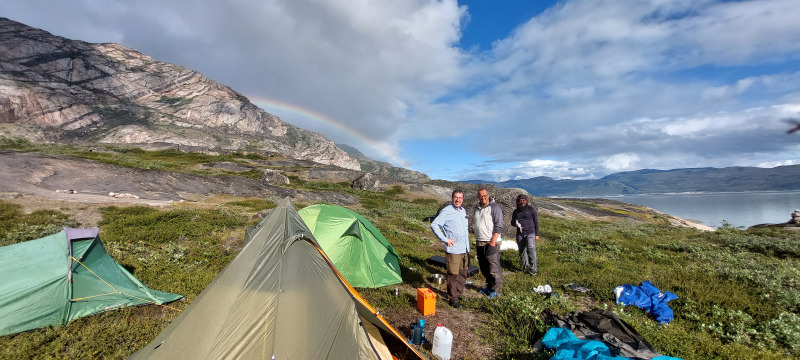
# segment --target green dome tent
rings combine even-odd
[[[161,304],[177,300],[183,296],[149,289],[108,255],[99,237],[97,228],[87,229],[66,228],[61,232],[42,238],[0,247],[0,270],[4,280],[0,281],[0,335],[6,335],[48,326],[65,325],[79,318],[119,307],[152,303]]]
[[[367,287],[374,288],[403,282],[399,265],[399,257],[391,245],[384,237],[379,230],[364,217],[353,211],[343,207],[331,205],[319,204],[304,208],[298,212],[311,231],[323,250],[346,280],[354,287]]]

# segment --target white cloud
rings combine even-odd
[[[271,98],[322,113],[369,137],[370,145],[314,122],[306,127],[337,137],[332,140],[352,144],[383,161],[388,153],[399,153],[398,143],[411,139],[449,140],[510,168],[490,172],[496,178],[543,176],[573,178],[600,176],[616,169],[746,165],[789,161],[797,137],[786,136],[784,118],[800,117],[800,21],[800,2],[793,0],[723,1],[709,0],[563,0],[515,29],[510,37],[496,41],[487,53],[466,53],[456,46],[467,15],[455,0],[370,1],[294,0],[208,2],[172,1],[63,1],[0,2],[0,14],[75,40],[122,42],[160,60],[188,66],[251,97]],[[369,152],[375,142],[381,150]]]
[[[758,167],[767,168],[771,168],[779,166],[783,166],[794,165],[800,164],[797,160],[782,160],[784,161],[779,161],[767,162],[759,163],[754,166]]]
[[[769,0],[763,1],[711,2],[699,9],[699,13],[676,22],[678,40],[686,45],[687,51],[680,53],[685,57],[684,61],[693,61],[699,63],[711,62],[721,64],[746,64],[753,61],[758,62],[785,57],[796,57],[800,47],[800,24],[797,20],[797,16],[800,12],[800,2],[793,0]]]
[[[490,170],[481,175],[494,181],[504,181],[514,179],[524,179],[543,176],[560,179],[579,179],[592,178],[593,176],[587,169],[573,166],[570,162],[544,159],[533,159],[519,164],[511,168],[502,170]]]
[[[800,80],[800,71],[794,73],[757,76],[752,76],[737,80],[734,84],[711,87],[704,90],[702,95],[703,99],[711,101],[727,100],[731,100],[750,92],[763,94],[784,93],[793,91],[797,89],[796,85]]]
[[[603,160],[602,162],[605,168],[611,172],[616,172],[636,169],[636,165],[638,165],[640,158],[637,154],[633,153],[621,153],[619,154],[615,154]]]
[[[787,125],[780,120],[800,113],[787,110],[799,104],[800,80],[795,67],[776,66],[790,59],[800,59],[800,23],[788,24],[786,19],[800,17],[800,3],[779,0],[754,2],[680,1],[581,1],[564,2],[538,16],[516,30],[513,36],[497,43],[487,61],[472,67],[484,66],[482,82],[489,88],[452,106],[478,104],[504,115],[489,126],[474,129],[492,139],[484,145],[484,154],[494,158],[523,161],[527,158],[556,158],[571,162],[569,166],[602,176],[610,171],[630,169],[634,167],[669,168],[688,166],[728,166],[746,161],[754,165],[758,155],[785,152],[792,142],[780,131]],[[511,179],[515,171],[526,176],[532,173],[520,167],[502,175]],[[744,32],[742,41],[729,41],[729,37]],[[636,154],[638,160],[622,157],[617,154]],[[760,44],[772,37],[782,40],[768,44]],[[779,9],[785,14],[777,14],[769,8]],[[741,69],[729,67],[740,64],[746,66]],[[767,61],[770,67],[758,67]]]

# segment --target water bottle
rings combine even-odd
[[[425,319],[419,319],[417,323],[414,324],[412,335],[412,344],[420,345],[426,341],[425,336],[424,327]]]
[[[433,355],[439,357],[444,360],[449,360],[450,358],[453,338],[453,336],[449,329],[448,329],[441,324],[438,324],[436,329],[434,333],[434,337],[432,351]]]
[[[413,327],[412,334],[411,343],[415,345],[420,345],[421,343],[421,330],[418,325],[419,324],[413,323]]]
[[[421,330],[421,343],[425,343],[427,342],[425,332],[425,320],[423,319],[419,319],[419,322]]]

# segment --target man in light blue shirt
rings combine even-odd
[[[467,214],[463,206],[463,191],[457,189],[452,192],[451,204],[441,210],[431,224],[431,229],[440,240],[445,243],[447,276],[447,288],[450,305],[456,308],[461,307],[460,298],[464,290],[466,279],[468,275],[469,257],[469,235]]]

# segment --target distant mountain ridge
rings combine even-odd
[[[404,168],[395,166],[387,162],[373,160],[365,155],[356,148],[345,144],[338,144],[337,142],[336,146],[342,149],[349,155],[359,161],[362,171],[369,172],[407,182],[420,183],[425,183],[431,180],[429,176],[420,172]]]
[[[545,197],[552,196],[602,196],[702,192],[727,192],[800,190],[800,164],[771,168],[743,167],[709,168],[694,168],[663,170],[646,169],[612,174],[596,180],[556,180],[549,177],[539,177],[498,182],[489,182],[482,180],[469,180],[464,182],[475,184],[487,183],[506,188],[523,188],[533,195]]]
[[[286,123],[256,106],[241,94],[194,71],[181,66],[158,61],[135,50],[114,43],[96,44],[68,39],[0,17],[0,137],[23,137],[34,142],[130,144],[146,148],[171,147],[183,150],[214,152],[244,151],[281,154],[290,157],[360,171],[360,163],[322,135]]]

